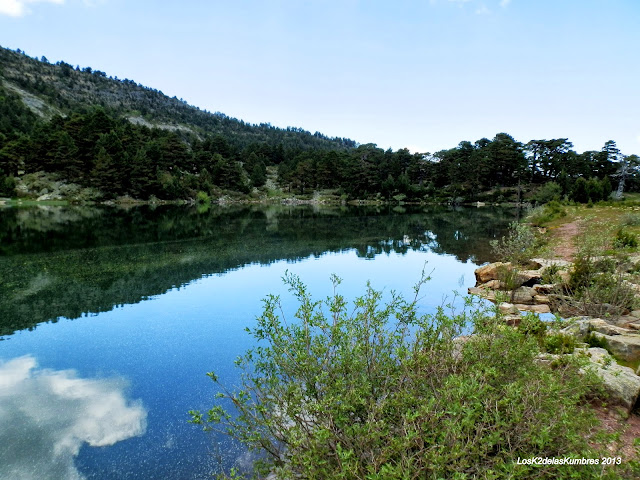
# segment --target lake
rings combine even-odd
[[[213,405],[214,385],[205,375],[213,369],[229,385],[238,379],[232,362],[253,343],[245,331],[262,311],[262,298],[271,293],[282,295],[286,312],[296,308],[280,280],[287,270],[300,276],[317,299],[332,294],[331,273],[344,279],[339,292],[351,299],[363,293],[367,280],[388,294],[392,290],[409,295],[425,266],[432,278],[422,293],[420,310],[431,313],[457,290],[462,293],[475,283],[473,272],[477,265],[492,260],[488,240],[501,237],[519,212],[510,209],[445,207],[332,207],[276,205],[203,208],[174,206],[108,207],[40,207],[0,209],[0,478],[31,479],[204,479],[217,468],[247,461],[242,449],[223,438],[210,435],[188,423],[188,409],[206,410]]]

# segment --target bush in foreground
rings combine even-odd
[[[295,322],[286,322],[277,296],[268,297],[256,327],[250,331],[258,344],[236,362],[243,371],[240,390],[228,391],[213,372],[208,374],[220,388],[218,404],[205,414],[191,411],[192,421],[209,429],[218,429],[265,455],[266,461],[257,469],[260,476],[271,470],[278,478],[333,479],[393,479],[604,478],[619,478],[614,467],[579,465],[534,466],[518,464],[518,459],[537,457],[601,458],[590,445],[589,433],[597,421],[584,404],[597,381],[594,377],[579,375],[575,361],[563,362],[553,369],[536,361],[539,350],[537,337],[500,324],[494,317],[475,310],[449,315],[441,308],[433,315],[421,315],[417,310],[418,285],[412,302],[394,294],[389,302],[383,305],[381,293],[368,286],[365,295],[357,299],[352,307],[335,291],[341,281],[334,277],[334,295],[321,302],[314,300],[298,277],[288,274],[284,280],[300,303]],[[473,329],[474,336],[458,338],[465,329]]]

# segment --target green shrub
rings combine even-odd
[[[541,278],[541,282],[544,284],[551,284],[558,283],[562,280],[558,274],[561,270],[561,267],[557,264],[553,264],[548,267],[544,269]]]
[[[208,205],[212,202],[209,196],[206,192],[202,191],[198,191],[196,195],[196,203],[202,205]]]
[[[539,203],[544,204],[550,202],[554,200],[559,200],[562,194],[562,187],[556,182],[551,181],[544,184],[536,193],[534,197],[534,200]]]
[[[569,288],[573,296],[578,302],[581,313],[588,315],[620,314],[626,309],[634,309],[637,303],[635,292],[626,281],[625,274],[622,267],[612,257],[603,257],[606,247],[607,234],[596,233],[583,236],[579,241],[579,246],[570,276]],[[593,228],[597,231],[598,227]]]
[[[622,229],[620,229],[616,232],[616,236],[614,242],[614,248],[638,248],[638,237],[637,235]]]
[[[395,295],[383,306],[381,293],[368,286],[366,294],[356,300],[354,309],[337,293],[323,301],[315,301],[297,276],[287,275],[285,281],[299,302],[295,323],[284,319],[278,296],[266,298],[264,311],[250,333],[259,343],[236,362],[243,372],[242,381],[237,391],[228,390],[214,372],[208,374],[219,388],[218,403],[207,413],[191,412],[193,423],[224,432],[264,455],[265,461],[259,468],[262,475],[271,470],[277,478],[398,480],[412,478],[439,479],[562,478],[601,478],[600,466],[539,466],[517,465],[517,459],[534,457],[599,457],[589,442],[589,430],[597,421],[589,409],[582,406],[598,380],[592,375],[580,376],[577,360],[570,359],[554,370],[536,361],[539,350],[536,340],[478,311],[447,317],[440,308],[435,315],[419,315],[416,302]],[[467,327],[476,334],[464,342],[454,340]],[[604,471],[604,477],[615,478],[615,467]],[[334,277],[334,288],[341,283]]]
[[[535,234],[531,228],[525,224],[514,222],[510,224],[509,230],[507,235],[502,237],[501,240],[492,240],[490,244],[493,252],[499,260],[516,264],[523,265],[527,263],[532,257],[538,244],[538,241]]]
[[[8,176],[4,177],[0,174],[0,196],[6,196],[11,197],[15,196],[15,192],[16,182],[14,176]]]
[[[598,337],[592,332],[591,331],[587,337],[586,336],[585,343],[586,343],[592,348],[602,348],[607,349],[607,344],[606,340]]]
[[[566,211],[558,201],[553,200],[543,206],[537,207],[531,210],[527,215],[526,220],[536,226],[542,226],[556,219],[566,216]]]
[[[640,224],[640,214],[634,213],[632,213],[628,212],[630,213],[625,213],[622,217],[622,225],[627,226],[639,226]]]
[[[548,353],[557,354],[568,354],[573,352],[576,345],[576,341],[574,337],[569,335],[561,334],[556,334],[552,335],[549,335],[545,338],[544,343],[544,348]]]
[[[521,318],[521,322],[518,328],[521,333],[526,336],[532,336],[538,339],[541,339],[545,337],[547,329],[547,325],[540,319],[538,315],[529,312]]]

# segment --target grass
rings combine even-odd
[[[640,194],[634,194],[627,195],[627,200],[619,202],[599,202],[590,207],[586,205],[568,205],[563,207],[566,213],[563,217],[554,218],[548,222],[544,223],[544,227],[550,232],[550,242],[558,241],[554,232],[563,225],[575,222],[577,222],[588,228],[589,225],[596,223],[607,229],[614,231],[623,227],[625,233],[632,235],[640,235]],[[630,253],[637,251],[637,248],[627,248],[626,251]]]
[[[13,207],[18,206],[18,207],[22,206],[26,207],[37,206],[66,206],[71,203],[67,200],[55,200],[39,201],[31,199],[10,199],[3,205]]]

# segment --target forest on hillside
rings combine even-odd
[[[623,155],[611,139],[598,151],[576,152],[568,138],[532,140],[524,144],[506,133],[498,133],[494,138],[460,142],[456,147],[433,153],[411,153],[407,149],[385,150],[373,144],[359,145],[351,140],[309,133],[299,128],[278,129],[267,124],[252,125],[218,114],[206,112],[132,81],[108,77],[104,72],[31,58],[22,52],[0,49],[0,196],[15,196],[16,177],[35,172],[49,172],[68,182],[96,189],[103,200],[126,195],[140,200],[155,197],[166,200],[196,198],[199,191],[215,197],[225,192],[247,193],[265,187],[268,166],[277,172],[278,185],[286,193],[302,195],[328,188],[349,199],[391,199],[413,201],[490,201],[521,200],[521,193],[546,185],[544,197],[565,197],[581,202],[605,200],[622,181],[627,191],[640,188],[636,170],[639,160],[636,155]]]

